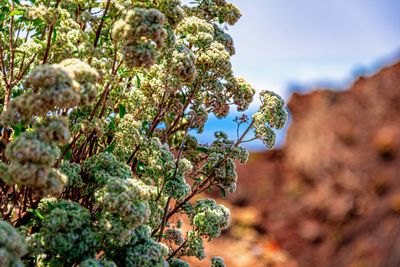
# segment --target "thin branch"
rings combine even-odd
[[[27,65],[24,66],[22,70],[21,68],[20,71],[17,76],[16,80],[14,81],[14,85],[20,81],[24,76],[30,66],[36,58],[37,54],[35,53],[30,60]]]
[[[104,21],[109,9],[110,3],[112,1],[108,0],[107,1],[106,6],[102,17],[98,28],[97,29],[95,38],[94,43],[94,47],[97,47],[98,42],[100,37],[102,26],[103,28]]]
[[[167,258],[167,261],[174,257],[185,245],[187,242],[187,237],[184,242]]]
[[[164,143],[172,133],[174,130],[174,129],[179,122],[182,117],[183,117],[188,106],[190,105],[191,101],[200,88],[201,86],[201,82],[205,74],[206,70],[205,69],[203,73],[196,82],[195,86],[194,86],[193,90],[189,96],[189,97],[185,103],[185,104],[182,110],[182,113],[176,117],[171,126],[167,131],[163,141]]]
[[[51,46],[51,42],[52,40],[54,27],[56,23],[58,18],[56,17],[55,17],[50,26],[47,39],[46,47],[44,56],[42,62],[42,64],[45,64],[47,61]],[[57,0],[55,7],[56,9],[61,1],[61,0]]]
[[[167,202],[164,208],[162,222],[161,221],[160,233],[157,239],[158,242],[160,242],[162,238],[164,229],[165,228],[166,220],[167,222],[166,218],[169,211],[169,205],[172,197],[170,195],[167,200]],[[158,229],[154,230],[156,231],[153,231],[152,235],[156,233]]]
[[[129,158],[126,164],[129,165],[130,165],[130,164],[132,161],[135,155],[139,149],[140,147],[140,145],[137,145],[137,146]]]
[[[241,142],[242,144],[245,143],[251,142],[257,139],[257,137],[252,138],[247,140],[245,140]]]
[[[122,65],[123,61],[121,61],[116,67],[116,51],[114,54],[114,59],[111,76],[110,79],[106,85],[104,90],[100,98],[97,102],[93,110],[92,111],[89,116],[89,122],[93,120],[101,104],[104,108],[108,95],[108,94],[111,89],[111,85],[120,66]],[[57,162],[55,166],[59,166],[59,165],[61,161],[72,147],[72,143],[75,143],[79,137],[83,134],[83,133],[81,129],[79,132],[72,142],[65,150],[62,155],[57,161]],[[89,142],[94,135],[96,133],[92,132],[82,145],[78,151],[77,157],[78,156],[79,158],[79,156],[83,150],[85,145]],[[101,111],[100,117],[103,115],[104,109],[103,107]]]
[[[163,111],[164,103],[167,94],[166,89],[163,94],[162,100],[160,104],[159,109],[151,124],[151,126],[148,133],[148,136],[150,136],[156,128],[158,124],[160,121],[160,117]]]
[[[178,172],[180,160],[182,155],[186,139],[187,139],[188,130],[190,126],[190,123],[188,128],[187,126],[187,128],[185,134],[182,140],[181,144],[177,157],[175,164],[175,168],[174,173],[172,179],[173,180],[175,179]],[[168,221],[167,217],[169,208],[169,204],[171,199],[171,196],[169,196],[165,207],[162,221],[160,229],[160,233],[158,237],[158,242],[160,242],[162,237],[166,222]],[[161,191],[160,194],[162,193]]]
[[[9,86],[9,90],[10,92],[11,90],[11,85],[13,80],[14,64],[15,51],[14,49],[13,32],[14,16],[11,16],[10,20],[9,35],[9,41],[10,55],[9,74],[9,83],[8,81]],[[11,94],[12,93],[8,92],[8,96],[7,94],[8,99],[6,99],[5,104],[6,106],[9,103]],[[11,11],[15,10],[14,9],[14,1],[10,1],[12,2],[12,7]]]
[[[51,23],[48,34],[46,46],[45,53],[42,62],[42,64],[45,64],[47,61],[51,46],[51,42],[53,34],[54,26],[56,21],[55,21]]]
[[[2,45],[0,41],[0,61],[2,73],[3,75],[2,74],[6,87],[8,87],[7,73],[4,60],[3,55],[4,50]]]
[[[56,168],[58,168],[61,162],[67,154],[68,152],[76,142],[82,134],[81,130],[79,133],[75,135],[75,136],[71,142],[64,150],[61,155],[57,160],[57,161],[54,166]]]

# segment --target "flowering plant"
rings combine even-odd
[[[0,93],[1,97],[0,194],[0,266],[189,266],[180,258],[192,256],[205,259],[203,242],[213,240],[229,225],[230,213],[227,208],[211,199],[200,199],[198,195],[207,190],[218,189],[223,193],[236,191],[235,160],[245,163],[249,155],[241,145],[252,130],[271,149],[275,141],[274,129],[282,128],[287,118],[282,99],[276,94],[266,91],[261,94],[262,107],[250,120],[244,115],[235,121],[248,127],[233,141],[223,132],[215,132],[215,139],[210,145],[198,143],[192,132],[201,133],[210,113],[220,118],[227,116],[232,105],[239,111],[246,111],[256,91],[246,81],[233,75],[230,59],[235,52],[232,38],[226,31],[226,26],[235,24],[242,15],[236,6],[224,0],[197,0],[186,6],[178,0],[107,0],[103,1],[61,0],[0,0]],[[223,258],[213,257],[210,266],[224,266]]]

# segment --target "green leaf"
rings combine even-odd
[[[109,130],[115,131],[116,130],[115,117],[111,117],[110,122],[108,126]]]
[[[72,152],[70,149],[66,154],[65,158],[66,160],[70,160],[72,157]]]
[[[141,81],[139,76],[138,75],[137,73],[136,76],[136,84],[138,89],[140,89],[141,85]]]
[[[120,118],[123,118],[124,117],[126,113],[126,109],[124,105],[123,104],[119,104],[119,114]]]
[[[23,12],[25,11],[16,9],[12,11],[8,14],[7,18],[8,17],[9,18],[15,15],[22,15],[25,13]]]
[[[112,153],[114,151],[116,143],[113,141],[106,149],[105,151],[108,152]]]
[[[70,149],[68,152],[67,150],[66,156],[65,154],[64,160],[68,160],[71,159],[72,155],[72,153]],[[68,148],[69,144],[67,144],[61,147],[61,151],[66,152],[64,151]]]
[[[41,220],[45,219],[44,218],[44,216],[37,210],[30,208],[28,208],[27,211],[33,214],[33,215]]]
[[[142,124],[142,128],[147,129],[150,127],[150,122],[148,121],[143,121]]]
[[[57,31],[54,27],[52,38],[52,43],[55,43],[57,36]]]
[[[22,127],[21,123],[16,124],[13,128],[14,133],[14,137],[16,137],[20,135],[22,131]]]
[[[203,152],[203,153],[207,153],[208,152],[208,148],[200,146],[199,145],[196,149],[196,151]]]
[[[220,190],[223,200],[224,199],[226,198],[226,193],[225,189],[218,185],[217,186]]]
[[[45,45],[47,44],[43,41],[37,38],[33,38],[34,42],[39,44],[43,47],[47,46]]]
[[[136,172],[137,174],[141,174],[144,173],[145,169],[146,165],[145,167],[144,163],[140,162],[138,162]]]

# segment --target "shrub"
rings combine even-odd
[[[262,106],[255,115],[237,117],[238,135],[236,140],[230,140],[224,132],[216,132],[214,141],[210,145],[197,143],[194,132],[201,134],[210,113],[220,118],[228,115],[232,105],[241,113],[249,107],[256,90],[243,79],[234,76],[229,58],[235,53],[233,40],[226,30],[227,25],[234,25],[242,15],[236,6],[224,0],[197,0],[186,6],[178,0],[143,1],[95,1],[67,0],[45,1],[0,1],[0,109],[1,136],[0,153],[0,209],[3,219],[0,223],[0,266],[184,266],[189,266],[179,257],[190,256],[205,259],[203,243],[218,237],[229,225],[230,211],[212,199],[198,199],[203,191],[218,189],[223,194],[235,192],[238,178],[235,171],[235,161],[246,162],[249,153],[240,145],[253,139],[252,132],[270,148],[275,144],[275,129],[282,129],[287,117],[282,98],[268,90],[261,93]],[[224,260],[215,256],[210,264],[214,266],[224,266]],[[182,229],[183,221],[189,225]]]

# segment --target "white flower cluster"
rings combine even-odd
[[[226,50],[228,51],[231,56],[235,54],[235,49],[234,45],[233,38],[217,25],[215,23],[214,25],[214,29],[215,33],[214,36],[214,40],[224,45]]]
[[[203,47],[209,45],[213,40],[214,30],[213,25],[202,19],[194,16],[190,17],[187,17],[179,23],[176,29],[176,34],[181,36],[185,36],[185,38],[189,44],[197,45],[195,46],[199,47]]]
[[[133,238],[129,245],[125,246],[121,251],[123,257],[116,263],[120,266],[145,267],[151,267],[158,266],[163,267],[168,265],[167,261],[164,259],[170,252],[167,246],[161,243],[155,242],[151,237],[151,228],[145,225],[141,225],[135,230],[133,234]]]
[[[92,68],[87,64],[77,59],[66,59],[59,64],[51,65],[45,64],[37,66],[30,74],[25,81],[25,86],[32,89],[32,93],[25,94],[17,97],[12,100],[8,109],[2,112],[1,117],[2,122],[8,124],[16,124],[20,121],[24,123],[29,122],[32,116],[37,115],[44,115],[48,112],[58,109],[64,109],[71,108],[76,106],[90,103],[95,99],[97,91],[96,88],[96,82],[99,77],[97,71]]]
[[[271,128],[278,129],[283,128],[288,116],[287,112],[284,107],[284,102],[282,98],[274,92],[268,91],[264,91],[260,93],[260,98],[262,103],[260,108],[258,112],[253,115],[254,124],[254,128],[256,133],[257,138],[261,139],[268,149],[272,149],[275,143],[276,136],[274,132]]]
[[[194,231],[188,231],[187,233],[186,242],[180,252],[180,255],[191,256],[193,256],[201,260],[205,258],[204,246],[203,239]]]
[[[131,234],[135,228],[147,222],[150,215],[150,208],[147,201],[149,198],[149,191],[147,187],[138,180],[132,179],[128,179],[124,180],[116,177],[108,180],[106,185],[95,192],[95,199],[102,209],[100,214],[99,223],[99,227],[103,230],[99,231],[104,234],[104,239],[107,245],[112,246],[123,246],[130,242],[132,237]]]
[[[60,22],[55,26],[56,32],[52,40],[53,46],[52,53],[53,51],[52,59],[58,60],[64,58],[65,53],[72,54],[75,56],[81,56],[87,54],[90,40],[90,36],[88,32],[83,30],[73,14],[71,7],[77,3],[62,1],[58,7],[48,6],[43,4],[33,5],[27,8],[26,17],[32,20],[40,20],[46,23],[46,25],[53,25],[56,21]],[[43,46],[38,42],[32,42],[30,46],[22,48],[25,51],[32,51],[40,52],[40,56],[44,50],[39,48]],[[83,21],[92,19],[89,12],[84,12],[80,17]],[[81,8],[86,4],[84,3],[79,3]],[[32,45],[36,44],[36,46]]]
[[[175,169],[174,156],[165,143],[164,146],[156,136],[151,138],[146,138],[138,150],[136,158],[142,163],[145,167],[142,174],[142,178],[145,183],[150,185],[153,184],[159,184],[162,178],[165,173],[171,172]]]
[[[117,130],[114,137],[116,142],[115,153],[121,160],[127,161],[133,152],[136,147],[140,145],[143,141],[144,137],[141,132],[141,123],[135,120],[134,116],[130,114],[126,114],[119,122],[118,127],[117,125]]]
[[[125,63],[129,68],[138,67],[149,67],[154,64],[156,59],[155,50],[155,45],[159,48],[163,46],[167,33],[163,26],[165,20],[165,16],[161,12],[156,9],[148,9],[136,8],[127,12],[124,19],[118,20],[113,27],[112,36],[115,41],[123,41],[123,52]]]
[[[119,161],[112,153],[104,152],[91,157],[83,163],[83,171],[88,177],[88,189],[95,188],[94,193],[95,199],[100,211],[98,215],[99,220],[98,224],[101,234],[106,245],[112,247],[125,245],[131,241],[132,233],[136,227],[147,222],[150,216],[150,207],[149,203],[151,187],[147,186],[140,181],[132,177],[129,166]]]
[[[165,234],[167,240],[172,241],[174,244],[179,246],[180,245],[184,242],[184,239],[181,230],[173,228],[170,228],[166,230],[164,234]]]
[[[226,134],[222,132],[216,132],[216,136],[217,140],[209,147],[207,149],[208,156],[208,160],[203,169],[207,173],[214,174],[214,180],[219,186],[228,191],[232,193],[236,191],[237,185],[237,179],[236,166],[234,160],[239,160],[239,162],[244,163],[248,160],[249,155],[246,149],[242,147],[236,147],[232,141],[228,140]]]
[[[182,82],[187,83],[192,82],[195,78],[197,74],[197,70],[195,65],[196,63],[196,56],[187,46],[183,45],[179,45],[174,51],[172,55],[172,59],[171,64],[172,73],[179,78]]]
[[[206,199],[202,200],[197,200],[194,206],[194,210],[196,214],[191,221],[196,228],[196,230],[199,235],[204,236],[211,240],[219,236],[222,230],[226,229],[229,225],[230,221],[230,211],[226,207],[222,205],[218,205],[214,200],[210,199]]]
[[[65,161],[61,164],[60,169],[60,171],[68,177],[68,182],[65,187],[83,188],[84,184],[83,180],[80,174],[81,170],[81,165],[77,163],[71,163],[67,161]]]
[[[165,186],[165,192],[170,196],[171,196],[177,200],[180,200],[187,196],[191,191],[191,189],[190,185],[186,183],[185,176],[186,174],[190,173],[192,169],[192,165],[190,161],[186,159],[181,159],[178,167],[174,177],[166,181]]]
[[[253,101],[253,97],[256,91],[253,87],[242,78],[236,78],[232,77],[228,82],[226,85],[227,92],[232,96],[234,102],[237,106],[238,111],[243,111],[247,109],[252,101]]]
[[[194,105],[193,104],[192,109],[189,113],[189,117],[192,124],[191,124],[193,128],[197,128],[199,133],[201,133],[203,130],[204,126],[208,119],[208,114],[206,110],[200,105]]]
[[[211,262],[211,267],[224,267],[226,266],[224,261],[223,258],[216,256],[214,257],[212,257]]]
[[[202,17],[208,20],[213,20],[217,19],[221,23],[225,22],[231,25],[233,25],[238,21],[241,16],[241,12],[237,6],[225,0],[199,0],[197,6],[193,7],[190,11],[201,17]]]
[[[213,70],[218,73],[223,74],[229,73],[231,69],[230,56],[229,52],[226,50],[224,45],[216,41],[211,43],[211,45],[205,50],[200,52],[197,61],[197,65],[204,68]]]
[[[147,101],[157,103],[157,101],[161,101],[163,90],[158,90],[161,88],[167,88],[166,84],[170,85],[171,79],[169,75],[166,75],[165,71],[162,65],[156,64],[149,68],[144,71],[140,86],[140,91],[145,95]]]
[[[43,4],[38,4],[40,5],[33,5],[29,7],[26,13],[26,15],[29,19],[36,20],[34,19],[39,19],[45,22],[45,23],[50,24],[54,23],[59,17],[68,17],[69,15],[68,11],[62,8],[50,7]]]
[[[179,0],[160,0],[159,3],[159,8],[162,13],[166,16],[168,23],[174,26],[181,21],[184,17],[184,13],[182,8],[181,7],[181,1]]]
[[[130,179],[132,176],[129,166],[120,161],[112,154],[108,152],[102,152],[104,153],[97,154],[85,160],[81,166],[83,171],[89,178],[88,182],[95,183],[95,187],[101,187],[107,184],[107,181],[114,178],[123,179],[123,180]]]
[[[61,118],[49,118],[38,124],[35,130],[30,132],[24,132],[6,147],[6,155],[9,159],[10,163],[7,168],[6,177],[13,183],[20,185],[29,185],[33,187],[39,195],[51,195],[56,196],[61,194],[64,186],[67,182],[67,177],[58,170],[52,167],[59,156],[58,144],[63,144],[69,141],[69,133],[67,125],[67,121]]]
[[[90,42],[90,37],[89,33],[85,31],[81,28],[79,23],[77,22],[69,15],[65,18],[60,20],[60,24],[57,28],[57,34],[54,39],[53,48],[53,59],[63,58],[66,53],[76,56],[74,57],[80,57],[87,54],[88,52],[92,50]]]

